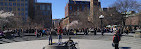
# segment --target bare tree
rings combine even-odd
[[[122,16],[116,9],[112,7],[113,8],[110,8],[106,11],[102,11],[103,15],[105,16],[104,21],[105,22],[104,25],[119,25],[123,23],[121,23],[122,21]]]
[[[71,27],[71,28],[88,28],[92,26],[93,26],[92,23],[88,22],[88,16],[90,16],[90,10],[86,8],[84,8],[84,10],[81,11],[76,11],[70,14],[69,18],[70,18],[71,23],[70,24],[73,24],[74,21],[78,21],[78,24],[75,25],[75,27]],[[75,23],[74,23],[75,24]],[[68,25],[69,25],[69,24]]]
[[[141,4],[139,3],[135,0],[117,0],[112,6],[112,7],[116,7],[117,11],[119,12],[123,12],[128,11],[126,12],[133,11],[139,12],[141,9]]]

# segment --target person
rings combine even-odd
[[[46,31],[48,30],[44,29],[42,31],[42,38],[45,34],[46,36]]]
[[[65,42],[65,46],[75,46],[74,43],[74,42],[71,38],[70,36],[69,39],[69,40]]]
[[[117,34],[116,32],[113,37],[113,41],[115,49],[119,49],[119,46],[118,48],[119,44],[120,38]]]
[[[39,30],[35,29],[35,34],[37,38],[38,36],[38,31]]]
[[[49,45],[52,45],[52,32],[49,32]]]
[[[74,35],[78,34],[77,33],[75,28],[74,31]]]
[[[97,28],[95,28],[94,31],[94,35],[98,34],[97,33]]]
[[[102,32],[101,32],[104,37],[104,35],[105,31],[106,33],[106,29],[105,26],[102,30]]]
[[[127,36],[129,32],[129,28],[127,26],[126,30],[125,34],[126,33]]]
[[[63,31],[61,26],[59,24],[58,33],[58,39],[59,39],[58,43],[60,46],[62,39],[62,35]]]
[[[4,34],[2,30],[1,31],[1,26],[0,29],[0,36],[4,37]]]
[[[19,29],[18,32],[18,36],[21,37],[21,31],[23,30]]]
[[[87,35],[87,28],[84,28],[84,35]]]

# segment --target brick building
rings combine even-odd
[[[90,9],[90,1],[86,0],[68,0],[70,1],[66,4],[65,11],[65,17],[68,17],[64,19],[62,23],[63,25],[64,26],[65,26],[75,20],[77,20],[77,17],[75,16],[79,15],[79,12],[82,12],[86,10],[86,9]]]
[[[93,22],[94,27],[98,27],[100,23],[99,24],[100,21],[99,16],[103,13],[100,13],[101,7],[101,2],[100,4],[99,0],[90,0],[90,16],[88,18],[88,22],[89,20],[92,24]]]
[[[52,19],[52,23],[54,28],[57,28],[59,24],[59,21],[60,23],[61,19]]]
[[[129,25],[136,26],[141,25],[141,21],[140,18],[141,20],[141,15],[140,14],[137,14],[129,16],[126,20],[126,23],[124,24]]]

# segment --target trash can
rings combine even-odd
[[[141,30],[139,29],[138,28],[135,32],[135,36],[133,37],[137,38],[141,38]]]

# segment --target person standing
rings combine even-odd
[[[104,37],[105,29],[106,31],[105,27],[102,29],[101,28],[101,32]]]
[[[75,28],[73,31],[75,36],[77,33]]]
[[[98,34],[97,33],[97,28],[94,28],[94,35]]]
[[[84,35],[87,35],[87,28],[84,28]]]
[[[113,41],[115,49],[119,49],[119,48],[118,45],[119,47],[120,36],[119,36],[115,33],[113,37]]]
[[[62,35],[63,31],[60,25],[59,24],[58,33],[58,37],[59,41],[58,39],[58,43],[60,46],[62,39]]]
[[[1,26],[0,29],[0,36],[4,37],[4,34],[2,30],[1,31]]]
[[[21,37],[21,31],[23,30],[19,29],[18,32],[18,36]]]
[[[52,45],[52,32],[49,32],[49,45]]]

